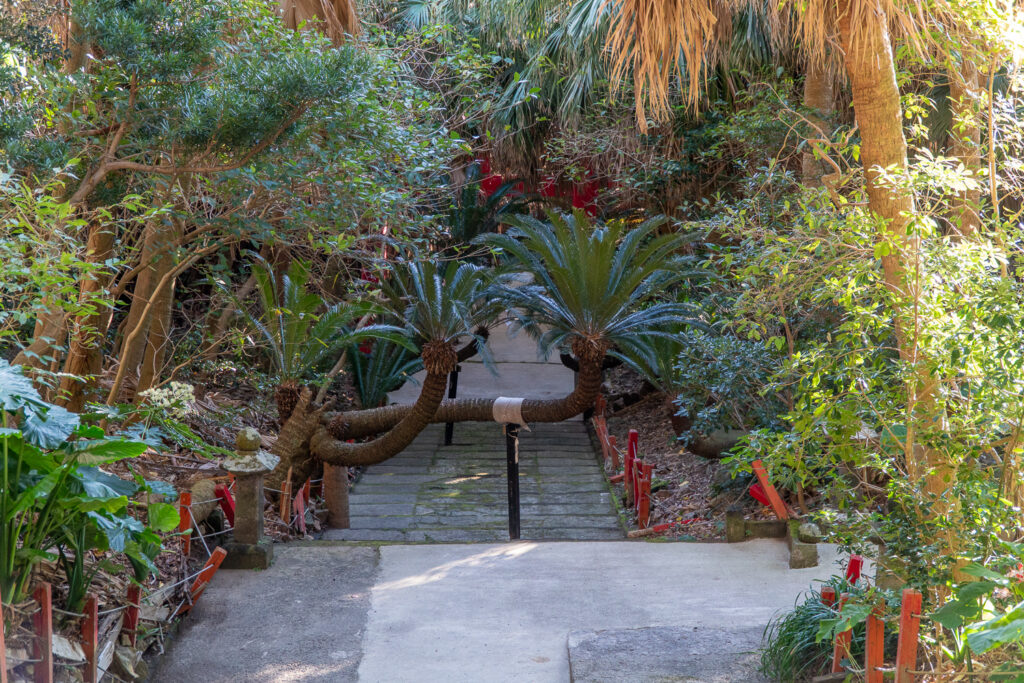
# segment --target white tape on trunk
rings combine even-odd
[[[522,416],[522,410],[523,398],[503,397],[499,397],[494,400],[492,409],[492,413],[494,421],[505,424],[516,424],[522,426],[526,431],[530,431]]]

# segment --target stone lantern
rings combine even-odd
[[[243,569],[265,569],[271,565],[273,558],[273,544],[263,536],[264,508],[264,477],[276,467],[279,461],[278,457],[260,448],[261,440],[259,432],[249,426],[239,431],[236,438],[236,456],[223,458],[222,466],[235,477],[235,519],[232,541],[225,546],[228,553],[222,566],[226,568]]]

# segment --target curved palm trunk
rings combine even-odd
[[[442,400],[447,385],[448,373],[428,373],[416,402],[407,409],[399,421],[379,438],[364,443],[350,443],[335,439],[323,425],[313,433],[310,443],[312,453],[327,464],[347,466],[376,464],[396,455],[409,445],[432,420]],[[348,413],[342,413],[342,420],[347,419]]]
[[[415,434],[397,450],[385,455],[383,451],[375,453],[372,462],[349,460],[349,451],[342,451],[341,446],[353,446],[337,440],[363,437],[395,428],[414,412],[421,401],[413,406],[389,406],[375,409],[325,414],[322,420],[326,423],[339,418],[345,423],[344,429],[331,435],[324,429],[318,430],[314,440],[313,453],[334,464],[357,465],[375,464],[395,455],[411,441]],[[545,400],[525,399],[522,406],[523,419],[527,422],[557,422],[572,418],[593,406],[601,386],[603,356],[581,364],[576,387],[566,398]],[[443,401],[439,399],[434,410],[418,429],[417,433],[431,423],[464,422],[470,421],[493,422],[494,399],[467,399]],[[441,378],[439,393],[443,395],[445,378]],[[320,451],[331,454],[325,459]],[[361,445],[376,444],[379,440]],[[421,398],[426,391],[426,382]]]

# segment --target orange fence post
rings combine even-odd
[[[864,665],[866,683],[883,683],[884,674],[881,669],[884,664],[884,622],[882,618],[882,608],[878,605],[867,618],[865,661]]]
[[[916,663],[922,601],[922,594],[916,590],[908,588],[902,591],[901,609],[898,638],[895,679],[896,683],[913,683],[915,676],[910,671],[914,670]]]
[[[842,661],[844,657],[849,655],[852,642],[852,630],[848,630],[841,633],[836,634],[834,644],[832,665],[831,666],[831,673],[838,673],[843,671]],[[840,596],[839,607],[840,614],[843,607],[850,598],[850,594],[844,593]]]
[[[188,612],[204,591],[221,565],[227,553],[223,547],[217,547],[213,552],[200,572],[190,588],[190,592],[191,604],[185,604],[174,614],[177,616]]]
[[[141,586],[137,584],[130,584],[127,593],[128,606],[125,612],[124,627],[128,634],[128,638],[131,645],[135,646],[137,642],[138,628],[141,604],[142,592]]]
[[[608,441],[612,463],[612,467],[613,471],[617,471],[621,465],[619,454],[617,447],[617,440],[615,436],[609,434]]]
[[[831,608],[835,605],[836,599],[836,594],[835,589],[829,586],[821,588],[820,594],[820,598],[823,605]]]
[[[85,615],[81,625],[81,632],[83,648],[86,659],[83,675],[85,683],[98,683],[99,678],[98,669],[98,605],[96,595],[89,594],[84,611]]]
[[[32,594],[39,608],[32,618],[35,635],[33,650],[33,659],[40,660],[33,664],[33,679],[35,683],[53,683],[52,624],[52,585],[45,582],[40,584]]]
[[[192,497],[190,492],[182,492],[179,497],[179,516],[180,518],[178,530],[182,535],[182,551],[185,556],[190,556],[192,519],[190,508]]]
[[[788,510],[770,481],[762,461],[759,459],[752,462],[752,466],[762,488],[768,497],[772,508],[777,517],[782,520],[789,519]]]

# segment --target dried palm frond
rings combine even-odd
[[[360,34],[360,24],[356,12],[354,0],[281,0],[280,5],[285,27],[297,30],[300,26],[307,29],[316,27],[337,46],[345,40],[346,35],[353,36]]]
[[[632,75],[638,124],[642,131],[646,131],[648,103],[652,117],[663,121],[669,108],[670,76],[686,68],[687,100],[692,107],[698,102],[709,53],[714,44],[717,13],[725,12],[726,4],[710,0],[620,0],[613,15],[607,41],[612,57],[612,82],[619,85],[628,75]]]

